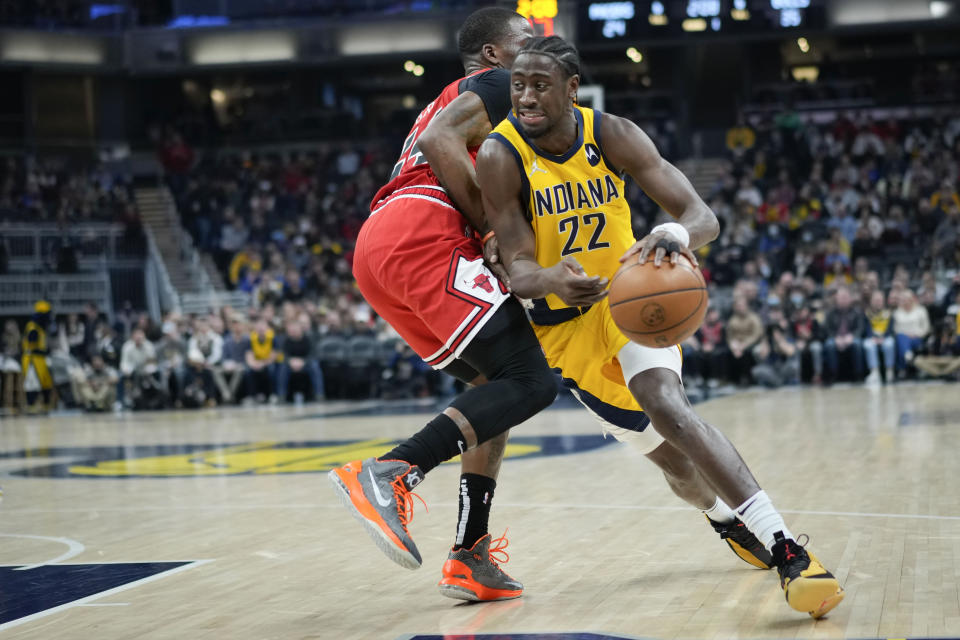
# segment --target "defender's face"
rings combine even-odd
[[[523,53],[517,58],[512,69],[511,80],[511,100],[519,123],[528,137],[537,138],[546,135],[557,125],[568,112],[572,104],[576,88],[576,76],[567,79],[556,61],[547,56],[533,53]]]
[[[510,22],[510,27],[506,36],[502,42],[497,45],[497,55],[504,68],[511,69],[520,50],[534,34],[530,23],[522,17],[519,17]]]

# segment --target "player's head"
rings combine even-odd
[[[575,47],[558,36],[532,38],[523,46],[512,67],[511,82],[511,100],[519,123],[528,136],[535,138],[548,134],[563,118],[571,113],[572,106],[575,102],[580,79],[580,58]]]
[[[501,7],[487,7],[476,11],[467,18],[460,29],[458,37],[458,46],[463,67],[469,71],[482,68],[510,68],[520,48],[533,34],[530,25],[524,17],[514,11]]]

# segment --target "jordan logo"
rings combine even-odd
[[[534,158],[528,177],[532,177],[537,171],[542,172],[546,174],[549,173],[546,169],[540,168],[538,165],[538,159]]]

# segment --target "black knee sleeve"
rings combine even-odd
[[[456,398],[451,404],[469,420],[477,435],[479,444],[491,439],[526,420],[550,405],[556,397],[557,389],[556,379],[546,362],[542,350],[519,302],[512,298],[504,303],[461,354],[461,359],[486,377],[489,383],[468,390]]]

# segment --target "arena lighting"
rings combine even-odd
[[[799,82],[802,81],[813,83],[817,81],[819,73],[819,68],[816,66],[800,66],[791,68],[791,73],[794,80]]]
[[[406,109],[413,109],[416,105],[416,98],[412,95],[408,94],[403,96],[402,101],[402,106]]]
[[[665,8],[662,2],[655,0],[651,5],[651,12],[648,18],[649,24],[656,26],[662,26],[668,24],[668,19],[665,13]]]
[[[227,99],[226,93],[221,89],[215,88],[210,91],[210,97],[212,102],[218,105],[221,105],[225,103]]]
[[[97,38],[64,34],[33,32],[6,32],[0,36],[0,60],[7,62],[25,62],[93,65],[103,64],[106,59],[106,47],[104,42]]]
[[[408,72],[412,72],[414,69],[416,65],[415,64],[412,60],[407,60],[404,64],[404,70]]]
[[[733,8],[731,11],[731,16],[734,20],[743,21],[750,19],[750,13],[747,9],[747,5],[746,0],[734,0],[733,4]]]
[[[425,70],[423,66],[421,65],[415,65],[413,72],[412,70],[413,75],[418,77],[423,75]]]
[[[929,3],[929,9],[931,17],[938,19],[945,17],[950,13],[953,7],[951,2],[948,2],[944,0],[931,0]]]
[[[635,63],[640,63],[643,59],[643,54],[634,47],[630,47],[626,50],[626,54],[629,59]]]
[[[688,0],[686,11],[687,16],[691,18],[710,17],[714,17],[720,15],[720,0]]]
[[[295,59],[295,38],[293,32],[283,31],[264,31],[262,32],[220,33],[205,35],[196,35],[188,42],[189,59],[195,65],[217,64],[231,64],[251,62],[282,61]]]
[[[682,30],[689,32],[696,32],[705,31],[707,28],[707,21],[701,18],[687,18],[682,23]]]
[[[799,49],[804,53],[809,52],[810,48],[809,43],[805,37],[801,37],[796,40]]]

